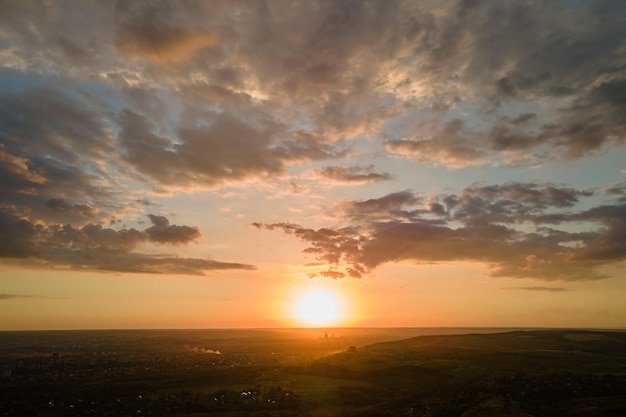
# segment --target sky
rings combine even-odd
[[[312,290],[332,298],[337,314],[327,326],[398,327],[626,327],[626,58],[626,2],[610,0],[550,1],[521,0],[325,1],[121,1],[7,0],[0,2],[0,330],[115,328],[220,328],[305,326],[315,324],[297,313]]]

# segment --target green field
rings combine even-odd
[[[331,332],[303,330],[179,331],[124,331],[1,333],[0,416],[7,416],[220,416],[295,416],[308,417],[339,416],[463,416],[626,416],[626,333],[617,331],[540,330],[474,334],[428,335],[388,341],[392,336],[412,334],[409,330],[337,329]]]
[[[381,343],[320,359],[309,367],[309,371],[332,377],[368,381],[372,384],[367,407],[349,415],[363,415],[369,409],[372,415],[401,415],[403,408],[414,415],[471,416],[532,416],[626,416],[626,334],[621,332],[547,331],[521,331],[484,335],[424,336],[395,342]]]

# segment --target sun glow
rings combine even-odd
[[[328,325],[336,323],[340,318],[340,311],[338,299],[331,292],[324,290],[310,290],[305,293],[297,300],[296,309],[297,318],[304,323],[310,326]]]

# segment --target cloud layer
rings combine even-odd
[[[419,161],[459,167],[498,160],[501,164],[527,154],[541,155],[546,147],[566,158],[579,158],[608,146],[624,144],[626,76],[623,64],[625,9],[620,2],[606,1],[543,3],[528,0],[512,3],[450,0],[441,2],[296,2],[287,7],[279,1],[249,2],[127,2],[108,3],[82,2],[69,13],[66,2],[7,2],[3,8],[3,37],[0,63],[9,68],[56,72],[120,87],[132,87],[136,93],[157,101],[167,99],[180,103],[178,125],[159,136],[157,120],[149,121],[150,106],[169,106],[165,101],[127,109],[114,121],[124,132],[119,136],[128,161],[140,171],[168,185],[193,182],[210,183],[280,172],[290,163],[338,155],[329,143],[356,135],[382,133],[386,150]],[[98,119],[84,117],[93,140],[80,142],[98,146]],[[164,172],[155,169],[142,152],[148,150],[165,163]],[[387,123],[395,118],[414,115],[414,122],[401,127]],[[452,109],[464,108],[483,122],[471,123]],[[34,93],[12,99],[27,103]],[[61,121],[57,129],[71,129]],[[48,93],[48,102],[59,93]]]
[[[340,205],[342,226],[319,229],[309,229],[293,223],[254,224],[258,229],[281,230],[302,240],[310,245],[305,251],[326,262],[331,268],[317,274],[331,278],[360,277],[385,263],[406,262],[418,263],[467,262],[486,264],[491,276],[498,276],[568,281],[600,279],[607,276],[600,270],[603,265],[617,264],[626,260],[626,207],[622,204],[604,205],[582,210],[574,209],[580,199],[592,196],[589,191],[538,183],[510,183],[496,186],[470,186],[461,193],[426,197],[406,191],[364,201],[347,201]]]
[[[0,255],[6,262],[111,271],[198,273],[213,269],[251,268],[246,263],[228,263],[183,256],[185,246],[200,241],[200,227],[169,224],[170,212],[153,212],[143,201],[153,194],[172,195],[254,184],[324,182],[332,185],[377,187],[398,180],[399,166],[410,161],[421,170],[433,166],[457,169],[480,166],[519,169],[560,161],[574,162],[622,148],[626,141],[626,5],[612,0],[545,2],[525,0],[515,2],[454,0],[434,1],[278,1],[64,1],[8,1],[0,3],[0,230]],[[359,276],[386,262],[470,261],[488,263],[492,275],[572,280],[602,278],[601,266],[624,260],[624,184],[619,181],[604,187],[611,202],[577,206],[590,192],[533,181],[469,187],[455,193],[426,196],[408,190],[336,204],[342,225],[312,230],[286,221],[265,224],[264,228],[284,230],[311,244],[308,250],[333,265],[345,265],[345,270],[327,269],[325,276]],[[149,245],[165,245],[173,254],[154,255]],[[136,225],[147,217],[152,224],[145,229]]]
[[[161,216],[150,215],[153,226],[141,231],[133,228],[117,230],[90,223],[78,229],[68,224],[64,226],[58,225],[43,226],[0,211],[0,257],[23,266],[41,268],[65,268],[79,270],[139,273],[204,274],[205,271],[220,269],[254,269],[251,265],[213,261],[209,259],[198,259],[158,254],[145,254],[134,251],[140,244],[151,242],[160,244],[181,245],[187,244],[199,238],[200,233],[197,227],[170,225],[168,219]]]

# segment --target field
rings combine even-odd
[[[457,329],[261,329],[257,330],[170,330],[35,332],[0,332],[0,416],[300,416],[304,417],[357,416],[626,416],[626,333],[616,331]]]

